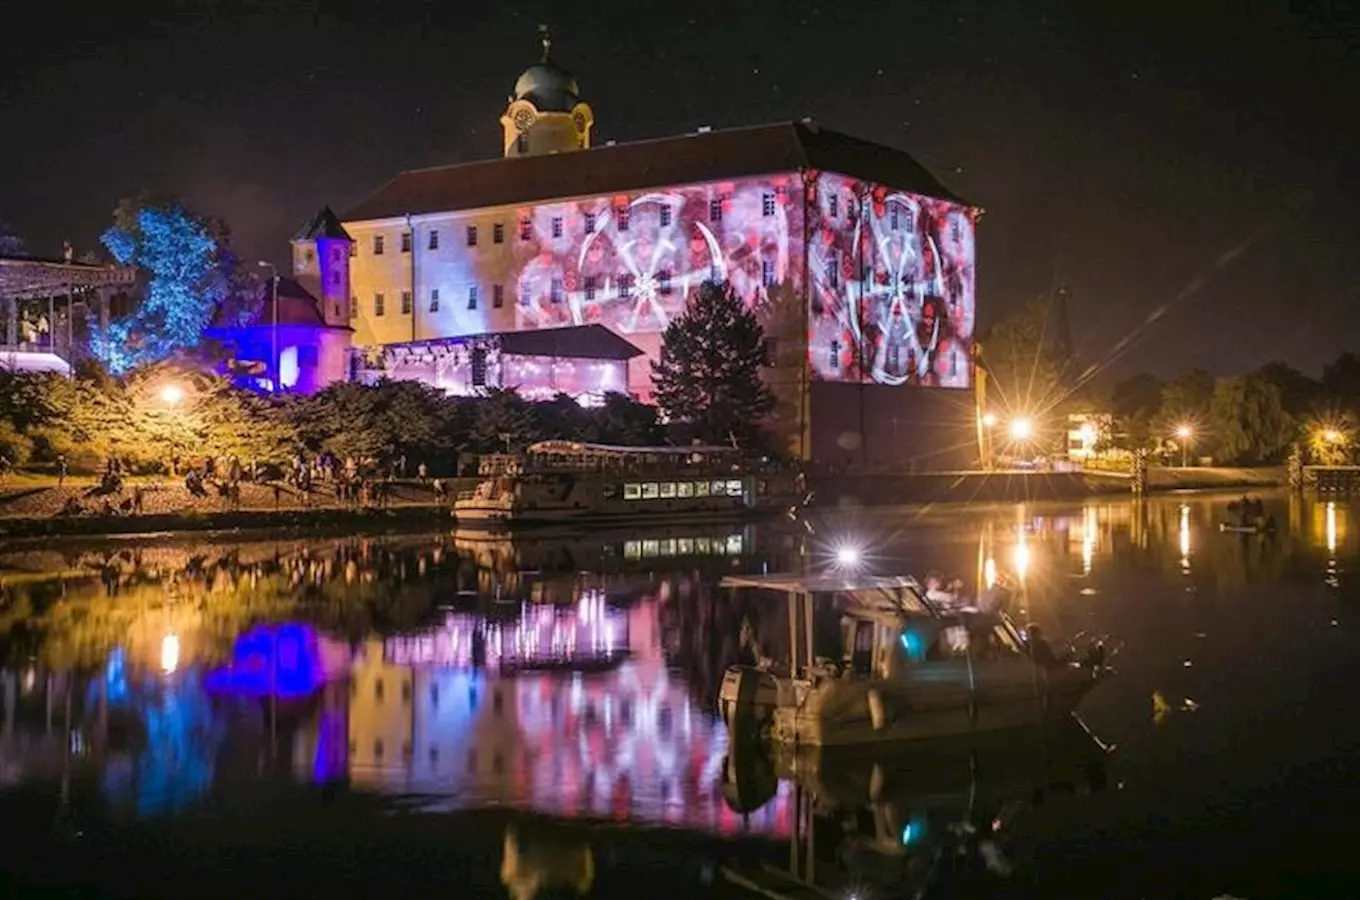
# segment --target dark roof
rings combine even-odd
[[[555,198],[643,189],[807,169],[831,171],[926,195],[971,205],[954,194],[907,153],[822,128],[807,120],[700,133],[557,154],[497,159],[401,173],[341,217],[346,223],[406,215],[536,202]]]
[[[474,334],[384,345],[382,349],[387,352],[424,347],[459,345],[487,340],[497,341],[503,354],[583,359],[628,360],[643,355],[643,351],[611,330],[599,324],[555,328]]]
[[[343,240],[352,242],[352,238],[345,230],[339,219],[328,206],[324,206],[295,235],[293,240],[298,241],[326,238]]]
[[[327,327],[319,302],[315,297],[293,278],[280,277],[278,287],[278,322],[279,326]],[[213,324],[214,329],[230,329],[236,327],[270,327],[274,324],[272,287],[267,279],[263,284],[263,293],[255,314],[250,320],[241,325],[231,322],[227,310],[219,310]]]

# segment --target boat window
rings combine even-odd
[[[674,556],[676,551],[676,543],[674,539],[665,539],[660,541],[660,554],[663,556]]]
[[[650,539],[642,541],[642,552],[644,557],[654,557],[659,555],[659,541],[654,539]]]
[[[727,554],[736,556],[742,554],[743,544],[742,534],[734,534],[727,537]]]
[[[713,481],[711,484],[711,494],[714,496],[723,496],[725,493],[725,481]]]
[[[646,483],[642,485],[642,499],[656,499],[659,495],[659,485],[656,483]]]
[[[726,492],[729,497],[740,497],[744,493],[742,480],[732,480],[727,482],[726,487]]]
[[[637,559],[641,557],[641,542],[634,540],[625,541],[624,548],[624,557],[630,559]]]
[[[697,553],[705,555],[709,554],[711,551],[711,542],[709,537],[699,537],[695,539],[695,548]]]
[[[676,484],[672,482],[659,484],[659,496],[662,498],[675,498],[677,494],[677,488]]]
[[[688,556],[693,554],[694,550],[694,540],[691,538],[681,538],[677,540],[677,554],[683,556]]]
[[[695,484],[691,482],[682,482],[677,485],[678,497],[683,498],[689,498],[695,496]]]
[[[695,496],[700,497],[709,497],[709,482],[705,481],[695,483],[694,487],[695,491]]]
[[[640,499],[643,485],[635,483],[625,484],[624,491],[624,500],[635,500]]]

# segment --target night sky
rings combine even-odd
[[[146,189],[179,193],[199,212],[227,219],[244,257],[287,261],[287,238],[321,204],[347,208],[399,170],[498,156],[500,115],[517,74],[537,57],[536,24],[553,25],[555,59],[577,74],[601,143],[802,117],[909,151],[961,195],[984,207],[979,246],[979,313],[983,326],[1027,298],[1066,285],[1076,347],[1084,363],[1110,363],[1111,375],[1147,369],[1170,375],[1196,365],[1227,375],[1279,358],[1313,373],[1342,349],[1360,349],[1360,8],[1342,2],[1230,3],[864,2],[757,0],[660,4],[597,0],[577,3],[25,3],[22,33],[11,17],[0,57],[0,214],[37,255],[57,255],[65,238],[80,251],[93,248],[118,198]],[[1117,358],[1111,351],[1131,331],[1138,340]]]

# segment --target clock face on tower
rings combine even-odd
[[[513,118],[515,126],[521,131],[526,131],[534,124],[535,116],[532,110],[525,108],[521,108],[515,112]]]

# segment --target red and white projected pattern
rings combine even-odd
[[[973,212],[959,204],[908,193],[830,173],[809,180],[808,267],[810,283],[809,356],[813,377],[828,381],[965,388],[971,385],[971,360],[975,313],[975,256]]]
[[[516,328],[523,329],[600,323],[623,335],[660,334],[683,309],[687,294],[706,280],[728,280],[742,296],[756,302],[792,275],[801,240],[800,187],[790,175],[664,189],[632,196],[598,197],[521,209],[514,249],[516,260]]]

